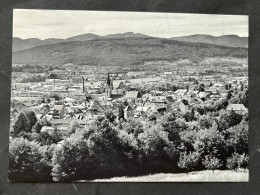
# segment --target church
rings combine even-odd
[[[108,75],[105,86],[105,99],[108,100],[108,98],[111,98],[113,87],[113,82],[111,78],[110,77],[109,72]]]
[[[110,74],[108,73],[107,79],[105,83],[105,100],[107,101],[111,101],[117,99],[122,98],[123,94],[120,94],[114,93],[113,81],[110,77]]]

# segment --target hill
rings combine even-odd
[[[248,47],[248,38],[246,37],[240,37],[236,35],[226,35],[217,37],[209,35],[197,34],[195,35],[179,37],[174,37],[169,39],[174,40],[176,40],[188,42],[203,43],[205,43],[219,45],[234,47]]]
[[[26,39],[22,39],[14,36],[12,45],[13,51],[13,52],[20,51],[22,50],[31,48],[44,45],[54,44],[58,43],[63,42],[63,39],[48,39],[42,40],[35,38]]]
[[[126,33],[112,34],[104,36],[101,36],[90,33],[79,35],[67,38],[68,39],[55,39],[55,38],[40,40],[42,39],[33,38],[27,39],[23,39],[16,37],[13,38],[13,52],[21,51],[22,50],[44,45],[55,44],[63,42],[80,41],[84,41],[102,38],[120,38],[139,37],[150,37],[139,33],[127,32]]]
[[[154,38],[148,37],[149,38],[141,37],[130,37],[126,38],[102,38],[85,41],[62,42],[62,43],[40,46],[24,50],[17,52],[13,52],[13,63],[20,64],[51,64],[55,65],[69,63],[77,64],[106,65],[116,65],[125,66],[142,64],[146,61],[154,61],[159,60],[172,61],[182,59],[189,59],[193,61],[199,61],[206,57],[224,56],[227,57],[247,57],[247,49],[243,48],[238,48],[226,47],[208,44],[182,42],[174,40]]]

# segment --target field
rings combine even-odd
[[[217,170],[213,171],[205,170],[206,171],[201,171],[186,173],[175,174],[171,173],[162,173],[144,176],[134,177],[116,177],[108,179],[99,179],[93,181],[95,182],[248,182],[249,180],[249,171],[247,170],[234,171],[226,170]]]

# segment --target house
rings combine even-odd
[[[88,110],[82,114],[82,119],[83,119],[88,122],[90,122],[98,118],[99,117],[104,117],[104,114],[102,114],[96,110],[92,110],[90,109]]]
[[[125,95],[125,98],[134,98],[132,99],[137,98],[140,96],[138,91],[127,91]]]
[[[150,101],[152,102],[150,103],[155,103],[155,105],[159,108],[165,107],[167,103],[166,101],[166,97],[164,96],[152,96]]]
[[[184,97],[188,90],[186,89],[179,89],[175,91],[176,98],[177,97],[184,98]]]
[[[113,84],[114,89],[121,89],[125,87],[125,85],[123,81],[121,80],[115,80],[114,79]]]
[[[41,109],[41,113],[43,114],[47,114],[49,112],[50,108],[50,106],[46,104],[47,105],[43,105]]]
[[[124,112],[124,118],[126,119],[130,118],[134,116],[134,112],[133,108],[129,105],[125,107]]]
[[[50,126],[43,126],[40,132],[42,133],[46,133],[50,135],[52,135],[54,132],[55,128]]]
[[[140,102],[136,100],[139,98],[141,98],[141,96],[138,91],[127,91],[124,98],[126,100],[129,102],[133,103]]]
[[[244,114],[248,112],[248,109],[242,104],[229,104],[226,109],[226,111],[233,111],[238,114]]]
[[[31,102],[25,102],[22,104],[26,107],[31,107],[35,105]]]
[[[183,99],[182,99],[179,104],[179,106],[178,106],[182,113],[183,112],[184,113],[190,110],[191,108],[191,107],[188,102],[187,100]]]
[[[148,111],[150,113],[156,111],[157,108],[158,110],[158,108],[155,103],[144,103],[146,104],[142,107],[143,109],[143,111],[147,112]],[[147,106],[147,111],[146,109]]]
[[[86,94],[85,94],[81,92],[77,93],[75,93],[74,96],[75,99],[78,100],[82,100],[86,98]]]
[[[67,112],[65,106],[63,105],[54,105],[54,107],[52,107],[48,113],[48,115],[52,115],[54,119],[61,119],[66,112]]]
[[[50,120],[51,125],[55,127],[61,126],[66,127],[68,127],[74,119],[54,119],[54,118]]]
[[[36,114],[36,116],[37,120],[43,119],[41,118],[45,115],[41,114]]]

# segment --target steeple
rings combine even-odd
[[[108,75],[106,83],[106,88],[114,89],[113,88],[113,83],[111,79],[110,80],[110,75],[108,72]]]
[[[112,94],[113,86],[113,82],[110,78],[110,76],[108,72],[108,76],[106,81],[105,94],[106,99],[110,98],[111,94]]]

